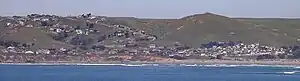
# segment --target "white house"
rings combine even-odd
[[[45,18],[43,19],[41,20],[43,21],[49,21],[49,19]]]
[[[32,51],[25,51],[25,54],[34,54],[34,52]]]
[[[62,29],[56,29],[57,34],[58,33],[62,32]]]
[[[10,26],[12,24],[10,23],[6,23],[6,26]]]
[[[34,18],[33,21],[40,21],[42,19],[38,18]]]
[[[75,30],[77,34],[83,34],[83,31],[81,30]]]
[[[9,49],[11,49],[9,50],[16,48],[11,46],[10,46],[6,48]]]

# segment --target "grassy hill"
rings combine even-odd
[[[292,38],[295,39],[300,38],[300,19],[288,19],[272,18],[235,18],[238,20],[246,23],[251,24],[257,27],[261,27],[259,28],[270,31],[279,33]]]
[[[298,20],[282,19],[284,20],[278,19],[254,19],[248,18],[250,19],[244,18],[245,19],[237,18],[231,18],[224,16],[219,15],[210,13],[205,13],[203,14],[197,14],[189,16],[184,17],[179,19],[140,19],[130,20],[132,26],[136,26],[141,29],[146,30],[158,36],[160,40],[169,41],[177,41],[189,45],[196,47],[200,46],[201,44],[206,43],[210,41],[242,41],[246,43],[253,43],[258,42],[262,44],[270,45],[275,46],[280,46],[296,44],[297,37],[299,38],[297,34],[300,29],[299,21]],[[269,20],[269,22],[266,21]]]
[[[153,43],[161,44],[178,42],[195,47],[199,47],[201,44],[206,43],[212,41],[241,41],[247,43],[251,43],[260,42],[258,43],[274,46],[281,46],[297,44],[297,38],[300,42],[300,19],[290,19],[268,18],[231,18],[224,16],[211,13],[205,13],[203,14],[198,14],[192,15],[177,19],[142,19],[130,17],[106,17],[107,21],[102,23],[109,24],[119,24],[129,26],[138,30],[142,30],[150,34],[157,36],[158,40]],[[36,43],[36,48],[50,48],[54,46],[59,47],[74,47],[71,44],[61,41],[54,40],[54,39],[41,30],[36,28],[21,28],[17,30],[13,30],[3,26],[6,24],[4,22],[0,22],[0,26],[1,40],[14,40],[20,42],[31,42]],[[86,21],[82,19],[73,20],[63,17],[59,19],[60,24],[64,24],[69,25],[74,27],[78,26],[83,27],[86,25]],[[115,30],[104,25],[96,24],[95,25],[94,29],[98,30],[100,33],[94,34],[90,37],[100,37]],[[91,38],[96,39],[98,38]]]
[[[7,34],[1,37],[2,40],[11,41],[11,40],[22,43],[33,43],[35,44],[33,48],[31,49],[36,50],[40,48],[60,48],[64,47],[65,48],[70,48],[74,46],[58,41],[57,41],[53,39],[40,30],[35,28],[21,28],[17,30],[10,30],[6,32]]]

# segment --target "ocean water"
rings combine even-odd
[[[202,65],[203,66],[197,65],[148,65],[150,66],[144,65],[79,65],[81,66],[75,65],[0,65],[0,81],[300,81],[300,67],[282,67],[260,66],[230,66]]]

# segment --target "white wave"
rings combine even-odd
[[[242,65],[229,65],[225,64],[216,65],[219,67],[238,67]]]
[[[277,73],[289,74],[294,74],[300,72],[300,71],[290,71],[288,72],[279,72]]]
[[[217,65],[203,65],[201,66],[208,67],[217,67]]]
[[[0,63],[3,65],[58,65],[60,64],[48,63]]]
[[[199,66],[196,64],[180,64],[180,66],[185,66],[190,67]]]
[[[159,64],[152,64],[152,66],[159,66]]]
[[[296,69],[300,68],[300,66],[294,65],[295,66],[289,65],[260,65],[256,64],[248,65],[240,65],[224,64],[201,64],[203,65],[199,64],[178,64],[180,65],[176,64],[91,64],[85,63],[87,64],[83,63],[0,63],[0,65],[79,65],[79,66],[81,65],[86,66],[84,65],[89,66],[176,66],[174,67],[178,66],[191,67],[191,66],[196,67],[194,66],[205,67],[281,67],[296,68]]]
[[[269,65],[263,65],[255,64],[252,64],[248,65],[242,65],[240,66],[252,67],[267,67]]]
[[[244,65],[239,65],[225,64],[216,64],[212,65],[202,65],[200,66],[211,67],[282,67],[286,68],[284,67],[291,68],[300,68],[300,66],[290,65],[262,65],[254,64],[246,65],[248,64]]]
[[[143,66],[147,66],[149,64],[123,64],[125,65],[121,65],[123,66],[136,67]]]
[[[215,64],[213,65],[200,65],[198,66],[205,67],[238,67],[242,65],[234,65],[220,64]]]
[[[285,74],[292,74],[297,73],[293,71],[291,72],[282,72]]]
[[[194,65],[184,65],[187,66],[199,66],[196,64],[192,64]]]
[[[240,65],[228,64],[205,64],[207,65],[203,64],[205,65],[199,65],[197,66],[204,67],[280,67],[295,68],[300,68],[300,66],[296,66],[286,65],[262,65],[254,64],[246,65],[248,64],[244,65]],[[182,64],[181,66],[183,66]]]
[[[299,71],[286,71],[286,72],[244,72],[244,73],[246,73],[246,74],[280,74],[281,76],[283,73],[284,75],[292,75],[292,74],[298,73]],[[242,73],[243,73],[243,72]]]
[[[75,64],[78,65],[82,65],[95,66],[121,66],[126,64]]]

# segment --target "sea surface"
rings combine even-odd
[[[10,65],[0,64],[0,81],[300,81],[300,67],[285,67],[263,66],[233,66],[225,65],[221,66],[215,65]]]

